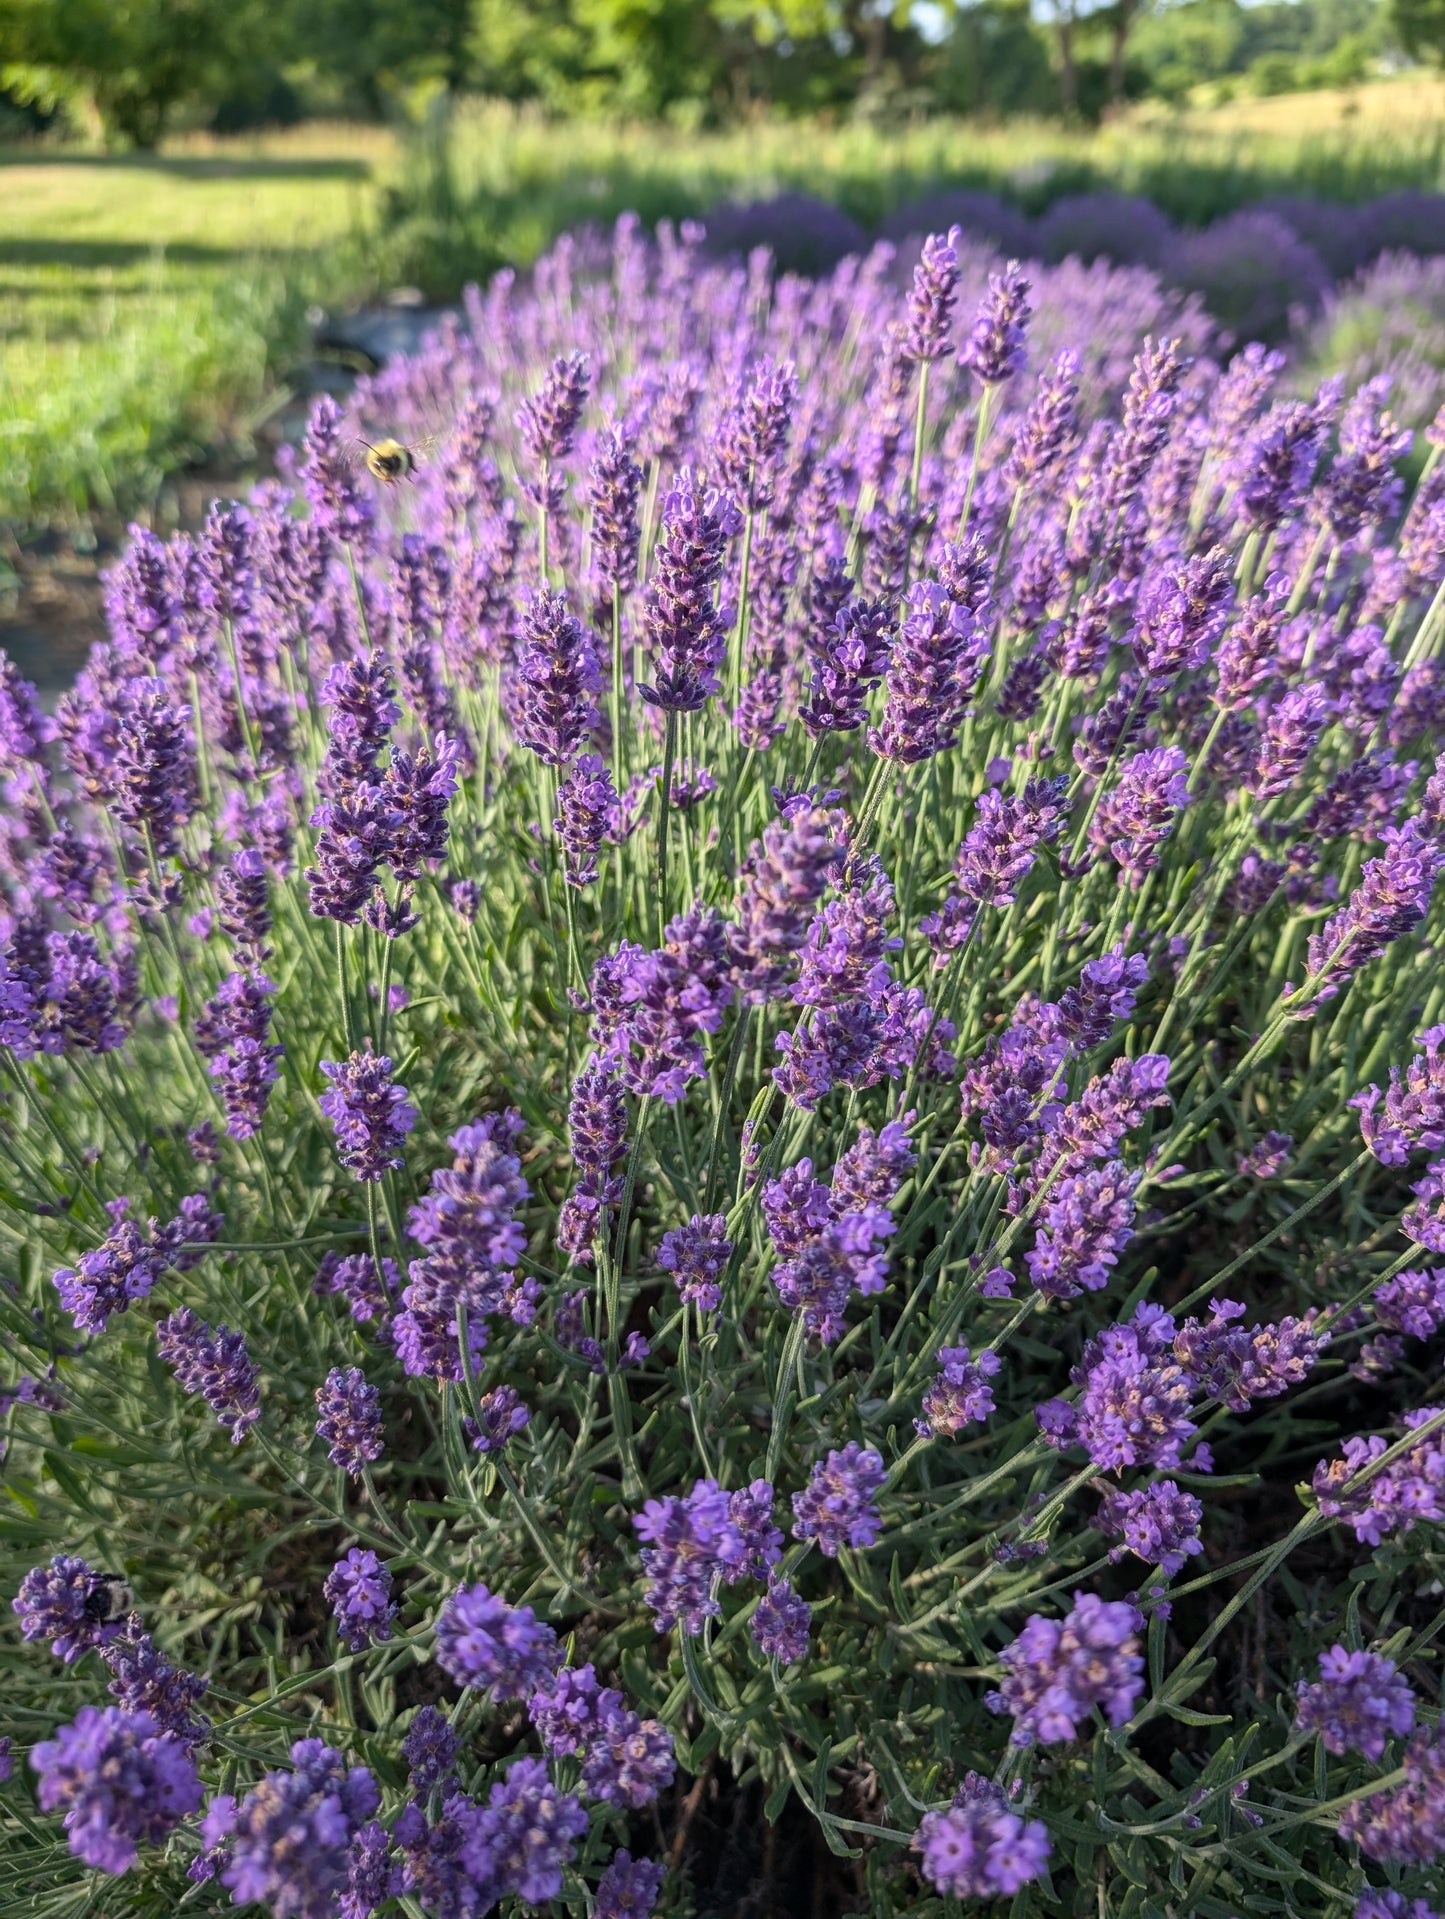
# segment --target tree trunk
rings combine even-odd
[[[1071,8],[1060,6],[1056,19],[1060,63],[1059,80],[1061,105],[1066,118],[1076,118],[1078,110],[1078,90],[1073,38],[1074,20]]]
[[[1117,0],[1113,9],[1111,57],[1109,80],[1109,100],[1115,106],[1122,103],[1125,89],[1127,40],[1138,5],[1138,0]]]

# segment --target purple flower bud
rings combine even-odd
[[[1414,1728],[1416,1699],[1410,1686],[1390,1660],[1365,1650],[1350,1651],[1338,1644],[1320,1655],[1320,1679],[1312,1684],[1301,1679],[1296,1686],[1298,1701],[1296,1727],[1300,1733],[1318,1733],[1326,1749],[1338,1757],[1354,1749],[1374,1764],[1380,1762],[1389,1738],[1407,1736]]]
[[[1026,360],[1026,329],[1033,310],[1028,299],[1030,283],[1016,261],[1008,261],[1002,271],[990,275],[988,291],[969,336],[958,357],[961,364],[969,368],[985,388],[1003,385],[1021,370]]]
[[[332,1086],[319,1100],[320,1109],[335,1129],[341,1161],[359,1181],[378,1182],[387,1170],[403,1167],[402,1142],[416,1124],[417,1111],[407,1100],[406,1088],[393,1084],[391,1058],[374,1054],[369,1045],[365,1051],[353,1052],[346,1062],[320,1061],[320,1070]]]
[[[1110,1554],[1117,1560],[1125,1549],[1150,1565],[1158,1565],[1168,1576],[1180,1571],[1188,1557],[1204,1550],[1198,1532],[1203,1514],[1203,1504],[1192,1495],[1180,1491],[1174,1480],[1164,1479],[1135,1492],[1106,1489],[1094,1524],[1105,1537],[1122,1541]]]
[[[726,635],[712,592],[722,572],[727,542],[742,526],[742,517],[727,494],[703,491],[690,469],[683,468],[663,503],[660,529],[650,569],[642,621],[646,642],[654,660],[655,685],[637,689],[649,703],[670,711],[697,711],[719,688],[717,674]]]
[[[521,616],[522,647],[517,662],[518,737],[548,765],[560,767],[571,762],[593,725],[594,699],[601,682],[590,633],[569,610],[565,595],[542,588],[530,594]]]
[[[171,1364],[181,1387],[187,1393],[203,1397],[234,1445],[240,1443],[260,1415],[259,1373],[251,1361],[243,1336],[223,1326],[212,1328],[184,1306],[157,1324],[157,1347],[161,1357]]]
[[[726,1236],[726,1221],[722,1215],[694,1216],[688,1225],[673,1229],[664,1235],[657,1253],[657,1265],[672,1275],[682,1300],[704,1312],[716,1311],[723,1296],[719,1280],[733,1251],[733,1244]]]
[[[841,1450],[829,1450],[826,1460],[815,1463],[806,1489],[793,1497],[794,1536],[799,1539],[816,1539],[824,1556],[836,1557],[845,1545],[857,1550],[871,1546],[877,1540],[881,1524],[876,1505],[877,1496],[888,1476],[878,1452],[851,1441]]]
[[[1038,1820],[1026,1822],[1010,1809],[1003,1790],[970,1770],[949,1809],[925,1813],[911,1844],[920,1855],[920,1872],[936,1891],[959,1899],[986,1900],[1016,1892],[1045,1872],[1051,1849],[1046,1827]]]
[[[961,236],[955,228],[946,239],[933,233],[924,240],[920,260],[915,266],[908,306],[906,349],[909,358],[925,362],[941,359],[949,353],[951,321],[957,297],[959,273],[958,258],[953,241]]]
[[[483,1584],[459,1587],[445,1602],[436,1624],[436,1656],[439,1666],[460,1685],[481,1690],[494,1701],[526,1698],[556,1666],[559,1655],[555,1633],[526,1606],[511,1608]]]
[[[161,1730],[150,1715],[83,1705],[73,1723],[58,1728],[55,1739],[35,1745],[29,1759],[38,1776],[37,1797],[42,1811],[64,1810],[69,1849],[87,1865],[112,1874],[125,1873],[136,1861],[139,1845],[161,1846],[181,1821],[201,1805],[202,1787],[186,1744]]]
[[[953,602],[941,585],[923,579],[912,584],[904,617],[888,659],[885,706],[880,726],[870,732],[870,744],[879,757],[914,765],[954,746],[991,649],[988,635],[969,610]]]
[[[597,880],[599,852],[618,808],[618,796],[604,761],[596,754],[582,754],[564,781],[559,784],[557,796],[558,812],[552,823],[564,851],[566,883],[581,889]]]
[[[1178,812],[1190,803],[1185,754],[1177,746],[1138,753],[1121,766],[1116,786],[1104,794],[1088,830],[1091,844],[1110,855],[1121,868],[1121,878],[1137,890],[1147,874],[1159,864],[1161,844],[1171,835]]]
[[[368,1383],[360,1368],[332,1369],[315,1395],[318,1411],[316,1434],[327,1446],[330,1462],[346,1471],[353,1478],[359,1477],[369,1465],[381,1456],[383,1449],[380,1391]]]
[[[985,1696],[991,1710],[1015,1717],[1011,1741],[1016,1747],[1074,1739],[1094,1706],[1101,1707],[1110,1725],[1121,1726],[1131,1717],[1143,1686],[1144,1661],[1137,1650],[1143,1616],[1130,1604],[1102,1601],[1097,1595],[1077,1592],[1073,1609],[1062,1622],[1033,1614],[1015,1641],[1001,1655],[1006,1674],[1001,1690]]]
[[[748,513],[758,512],[772,503],[774,469],[783,450],[798,396],[798,384],[793,364],[763,360],[754,369],[748,386],[725,416],[717,437],[716,452],[718,475],[724,490]]]
[[[392,1576],[372,1550],[353,1548],[337,1563],[325,1582],[324,1593],[337,1621],[338,1635],[353,1653],[389,1639],[397,1607],[391,1602]]]

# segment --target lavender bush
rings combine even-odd
[[[1218,366],[1197,337],[1139,337],[1134,275],[979,268],[936,234],[901,288],[886,249],[816,282],[706,264],[700,235],[622,225],[607,256],[566,243],[523,290],[503,274],[421,353],[363,386],[354,422],[319,403],[294,475],[167,544],[140,530],[109,581],[110,635],[52,716],[8,666],[0,678],[4,813],[4,1553],[13,1603],[0,1779],[3,1903],[32,1914],[269,1911],[277,1919],[733,1911],[810,1855],[813,1909],[937,1915],[996,1900],[1020,1915],[1431,1914],[1445,1845],[1445,1751],[1436,1663],[1445,1500],[1445,996],[1436,883],[1445,861],[1443,420],[1408,497],[1386,382],[1285,394],[1279,357],[1255,346]],[[409,484],[377,490],[353,450],[381,430],[438,441]]]

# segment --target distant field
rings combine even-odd
[[[377,164],[390,165],[395,147],[381,130],[332,126],[245,142],[189,141],[158,157],[107,157],[0,148],[0,194],[5,208],[0,253],[0,517],[24,519],[66,508],[130,507],[148,497],[166,470],[227,431],[262,400],[279,350],[298,337],[305,300],[336,290],[335,250],[372,221]]]
[[[526,263],[566,227],[635,207],[646,220],[702,212],[721,197],[762,197],[792,187],[833,199],[870,228],[901,202],[938,184],[988,186],[1035,210],[1064,191],[1106,185],[1153,196],[1176,220],[1198,224],[1270,190],[1358,200],[1401,186],[1441,186],[1445,149],[1445,84],[1411,76],[1363,88],[1175,111],[1140,109],[1096,131],[1023,121],[992,128],[941,119],[900,127],[762,122],[726,132],[691,134],[666,127],[549,121],[539,113],[482,102],[462,102],[445,139],[406,148],[386,129],[325,122],[255,138],[178,140],[156,157],[102,157],[44,149],[0,149],[0,521],[30,525],[91,510],[132,511],[151,500],[167,472],[246,429],[304,338],[307,302],[333,304],[370,285],[412,281],[442,295],[505,260]],[[383,186],[394,217],[381,226]]]

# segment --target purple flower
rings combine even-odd
[[[433,1705],[424,1705],[417,1712],[401,1744],[401,1756],[408,1769],[410,1787],[417,1796],[424,1796],[449,1777],[461,1747],[461,1741],[443,1712]]]
[[[673,1778],[676,1767],[671,1736],[657,1720],[644,1720],[625,1705],[621,1694],[607,1688],[599,1693],[596,1719],[582,1755],[581,1791],[589,1798],[636,1809],[652,1804]]]
[[[1410,1151],[1422,1147],[1437,1152],[1445,1143],[1445,1026],[1435,1026],[1420,1035],[1419,1043],[1426,1049],[1405,1068],[1391,1067],[1389,1089],[1383,1094],[1383,1110],[1376,1114],[1382,1098],[1380,1087],[1372,1085],[1346,1102],[1361,1113],[1361,1134],[1374,1156],[1386,1165],[1405,1165]]]
[[[1185,754],[1176,745],[1138,753],[1123,763],[1115,786],[1104,794],[1089,826],[1089,840],[1101,852],[1109,854],[1121,868],[1121,877],[1137,890],[1147,874],[1159,865],[1161,844],[1172,834],[1177,814],[1190,803]]]
[[[460,750],[457,742],[438,732],[434,750],[424,747],[414,755],[394,748],[382,784],[391,812],[391,836],[386,856],[395,878],[404,885],[414,885],[424,871],[430,870],[445,856],[449,831],[447,810],[457,787]]]
[[[1328,1751],[1339,1757],[1354,1749],[1372,1762],[1380,1762],[1388,1739],[1409,1735],[1415,1724],[1415,1697],[1409,1685],[1390,1660],[1365,1650],[1350,1651],[1338,1644],[1320,1655],[1320,1679],[1312,1684],[1301,1679],[1295,1688],[1298,1696],[1296,1727],[1300,1733],[1318,1733]]]
[[[615,1852],[597,1887],[592,1919],[651,1919],[665,1878],[665,1867],[654,1862],[633,1859],[628,1850],[623,1848]]]
[[[397,1607],[391,1602],[392,1576],[373,1551],[354,1547],[337,1563],[325,1582],[324,1593],[337,1621],[338,1635],[354,1653],[390,1638]]]
[[[724,417],[718,432],[715,451],[719,478],[726,493],[748,513],[756,513],[772,503],[774,471],[784,448],[798,397],[798,384],[793,363],[762,360],[755,366],[747,386]]]
[[[587,1333],[584,1311],[587,1293],[579,1289],[563,1296],[554,1309],[554,1335],[559,1345],[577,1354],[593,1374],[600,1375],[605,1371],[605,1355],[601,1342]]]
[[[842,1450],[829,1450],[825,1460],[814,1464],[807,1487],[793,1497],[794,1536],[800,1540],[816,1539],[824,1556],[836,1557],[845,1545],[860,1550],[872,1545],[877,1540],[881,1524],[875,1501],[888,1476],[879,1453],[856,1442],[849,1442]]]
[[[368,1919],[388,1895],[391,1875],[390,1868],[391,1837],[379,1822],[372,1820],[353,1836],[349,1852],[346,1889],[340,1894],[337,1904],[337,1919]]]
[[[1003,1790],[971,1770],[949,1808],[925,1813],[911,1845],[920,1855],[920,1873],[937,1892],[961,1899],[982,1900],[1013,1893],[1044,1873],[1051,1850],[1046,1828],[1040,1820],[1026,1821],[1010,1810]]]
[[[953,747],[991,650],[989,636],[972,611],[953,602],[942,585],[921,579],[910,587],[906,610],[887,662],[884,712],[879,726],[869,733],[870,745],[879,756],[906,765],[919,763]]]
[[[572,448],[589,388],[589,370],[587,357],[579,352],[554,358],[538,392],[521,403],[515,416],[522,444],[533,461],[541,466],[565,458]]]
[[[810,669],[809,700],[800,713],[805,727],[814,738],[824,733],[854,731],[864,722],[867,697],[887,671],[892,654],[895,613],[890,599],[852,599],[824,627],[809,627],[807,649]]]
[[[1383,406],[1391,387],[1388,375],[1381,375],[1364,384],[1345,407],[1339,430],[1339,448],[1324,484],[1321,516],[1334,541],[1351,541],[1365,526],[1382,524],[1396,515],[1403,492],[1403,482],[1394,470],[1394,463],[1409,451],[1414,436],[1408,427],[1401,430]]]
[[[293,1771],[272,1770],[237,1805],[224,1795],[213,1801],[202,1834],[209,1846],[228,1840],[227,1859],[219,1874],[236,1904],[266,1903],[276,1919],[330,1919],[349,1880],[352,1840],[376,1811],[380,1795],[367,1767],[347,1767],[343,1755],[314,1738],[295,1741],[290,1750]]]
[[[1155,682],[1167,682],[1183,671],[1198,669],[1206,663],[1225,628],[1234,599],[1233,564],[1225,549],[1218,547],[1152,574],[1141,592],[1139,625],[1132,644],[1139,667]]]
[[[1440,1919],[1440,1915],[1422,1898],[1412,1900],[1402,1893],[1388,1889],[1367,1888],[1359,1895],[1350,1919]]]
[[[837,875],[843,855],[840,816],[830,808],[813,805],[805,798],[789,802],[782,819],[771,821],[750,849],[739,893],[737,927],[729,931],[729,939],[740,970],[740,987],[750,1000],[776,996],[786,987],[789,963],[806,941],[813,908]]]
[[[116,1638],[106,1638],[98,1648],[112,1676],[107,1687],[123,1712],[149,1714],[162,1732],[172,1735],[188,1746],[196,1746],[209,1738],[211,1723],[195,1709],[209,1688],[207,1679],[175,1667],[142,1628],[138,1613],[130,1613]]]
[[[389,1319],[393,1301],[399,1285],[399,1275],[395,1262],[383,1258],[380,1273],[372,1253],[343,1256],[329,1250],[321,1259],[313,1283],[313,1292],[321,1296],[339,1296],[344,1300],[354,1320],[361,1325],[376,1322],[383,1327]]]
[[[1331,425],[1340,390],[1339,382],[1326,382],[1312,402],[1280,403],[1274,407],[1253,436],[1242,457],[1237,499],[1242,518],[1264,535],[1297,510],[1309,488]]]
[[[971,1358],[968,1346],[942,1347],[938,1351],[939,1370],[922,1400],[923,1417],[915,1422],[916,1431],[925,1436],[954,1436],[970,1422],[985,1422],[996,1406],[989,1381],[1002,1369],[996,1352],[981,1350],[976,1361]]]
[[[345,444],[341,412],[333,397],[325,393],[314,403],[304,440],[304,459],[301,471],[303,489],[310,505],[313,521],[328,539],[344,545],[365,546],[374,516],[372,505],[357,489]]]
[[[1373,1546],[1394,1532],[1409,1532],[1419,1521],[1445,1521],[1445,1434],[1438,1429],[1413,1444],[1383,1470],[1358,1484],[1351,1483],[1389,1449],[1380,1436],[1346,1438],[1340,1459],[1319,1462],[1312,1479],[1321,1514],[1348,1523],[1358,1539]],[[1438,1407],[1405,1412],[1400,1422],[1408,1434],[1438,1417]]]
[[[342,800],[360,788],[380,781],[379,759],[400,716],[391,668],[383,658],[361,654],[341,661],[332,667],[321,684],[319,699],[330,711],[326,749],[318,776],[318,789],[327,799]]]
[[[316,1435],[328,1445],[328,1459],[356,1479],[383,1451],[380,1391],[368,1383],[360,1368],[332,1369],[315,1395],[319,1415],[316,1426]]]
[[[931,233],[924,241],[919,262],[914,269],[909,301],[905,350],[911,359],[927,362],[945,358],[950,348],[950,324],[957,297],[959,263],[953,240],[960,237],[956,228],[947,238]]]
[[[126,1872],[136,1861],[139,1844],[158,1846],[201,1803],[202,1787],[186,1744],[162,1731],[149,1715],[83,1705],[73,1723],[59,1727],[55,1738],[34,1746],[29,1759],[39,1778],[36,1795],[43,1811],[64,1810],[69,1849],[89,1866],[114,1874]]]
[[[1021,370],[1026,360],[1026,329],[1033,310],[1028,299],[1030,283],[1016,261],[1008,261],[1001,272],[989,275],[988,291],[968,338],[958,356],[961,364],[969,368],[985,388],[1002,385]]]
[[[392,1059],[374,1054],[368,1041],[366,1051],[354,1051],[346,1062],[322,1061],[319,1068],[332,1087],[319,1098],[320,1109],[335,1128],[341,1162],[360,1182],[380,1182],[386,1171],[404,1166],[400,1145],[416,1124],[417,1110],[408,1102],[406,1088],[392,1083]]]
[[[560,1792],[551,1782],[543,1761],[525,1757],[512,1763],[505,1777],[492,1785],[487,1806],[468,1819],[461,1854],[462,1865],[475,1883],[488,1887],[491,1897],[480,1901],[483,1910],[497,1897],[510,1892],[529,1904],[540,1905],[554,1898],[562,1888],[565,1867],[574,1857],[576,1840],[587,1830],[588,1820],[574,1796]]]
[[[271,928],[268,894],[267,868],[261,853],[252,847],[238,852],[229,865],[222,868],[216,877],[217,910],[221,927],[236,949],[238,959],[249,968],[259,968],[270,955],[270,949],[264,945]]]
[[[556,1634],[526,1606],[512,1608],[483,1584],[459,1587],[445,1603],[436,1623],[436,1656],[439,1666],[460,1685],[482,1690],[494,1701],[525,1698],[559,1662]]]
[[[767,1590],[756,1606],[751,1621],[751,1632],[756,1643],[765,1656],[784,1665],[798,1663],[808,1656],[812,1608],[795,1591],[790,1581],[783,1575],[773,1572],[769,1574]]]
[[[742,526],[742,517],[728,495],[706,491],[690,469],[683,468],[663,503],[659,533],[650,568],[642,619],[643,632],[654,661],[655,685],[637,688],[646,702],[669,711],[699,710],[719,688],[717,676],[724,643],[724,626],[712,593],[722,572],[727,542]]]
[[[1041,376],[1036,395],[1016,435],[1004,471],[1005,483],[1016,491],[1052,472],[1073,450],[1077,440],[1077,407],[1081,361],[1078,352],[1068,348],[1057,354]]]
[[[1340,1816],[1340,1835],[1348,1843],[1356,1843],[1372,1858],[1386,1864],[1433,1865],[1445,1847],[1445,1725],[1420,1729],[1415,1733],[1403,1757],[1407,1778],[1394,1792],[1376,1794],[1347,1806]]]
[[[583,754],[559,786],[557,796],[558,813],[552,822],[564,852],[566,882],[577,889],[592,884],[597,879],[599,852],[616,812],[619,799],[603,760],[596,754]]]
[[[1327,703],[1322,686],[1312,682],[1284,694],[1266,716],[1256,765],[1251,782],[1252,790],[1262,799],[1290,791],[1313,751],[1327,716]]]
[[[1288,996],[1291,1009],[1306,1017],[1322,1002],[1337,996],[1352,976],[1425,919],[1438,874],[1445,863],[1445,847],[1422,834],[1415,820],[1400,828],[1385,828],[1381,836],[1388,850],[1382,857],[1365,861],[1361,880],[1344,909],[1330,918],[1320,933],[1310,934],[1307,950],[1308,975],[1317,982],[1311,1002],[1295,1008],[1295,995]]]
[[[650,952],[626,940],[595,963],[591,983],[592,1017],[591,1037],[602,1059],[614,1061],[625,1087],[638,1096],[653,1095],[672,1105],[681,1097],[689,1080],[705,1076],[706,1065],[701,1036],[716,1033],[734,996],[727,960],[727,927],[717,910],[699,905],[668,923],[662,948]]]
[[[1148,961],[1142,954],[1126,957],[1122,941],[1101,958],[1084,963],[1078,985],[1065,989],[1058,1003],[1059,1025],[1077,1051],[1084,1051],[1100,1044],[1111,1035],[1118,1023],[1132,1017],[1139,989],[1149,977]]]
[[[231,973],[201,1010],[195,1029],[196,1049],[208,1060],[208,1072],[215,1082],[227,1115],[227,1133],[235,1139],[251,1138],[261,1127],[273,1086],[279,1078],[284,1046],[270,1042],[271,996],[277,991],[273,982],[258,972]]]
[[[1074,1298],[1083,1290],[1097,1290],[1108,1283],[1109,1272],[1133,1235],[1134,1195],[1140,1176],[1115,1160],[1059,1181],[1048,1194],[1040,1213],[1036,1243],[1026,1257],[1031,1281],[1040,1292],[1055,1298]]]
[[[305,870],[311,914],[349,924],[357,924],[377,887],[377,868],[387,860],[400,819],[383,784],[362,781],[320,804],[310,818],[318,831],[315,847],[316,865]]]
[[[518,738],[547,764],[556,767],[567,765],[576,755],[593,725],[594,699],[601,682],[591,636],[569,608],[564,594],[542,588],[532,593],[523,607],[520,625],[522,647],[517,660]]]
[[[715,1311],[721,1303],[722,1292],[719,1280],[733,1251],[733,1244],[726,1236],[726,1219],[721,1215],[694,1215],[688,1225],[670,1230],[662,1239],[657,1254],[657,1265],[672,1275],[682,1300],[704,1312]]]
[[[147,835],[157,858],[167,858],[178,851],[178,834],[188,818],[195,795],[195,773],[187,713],[169,703],[163,681],[143,678],[129,681],[115,719],[116,739],[104,797],[120,822]]]
[[[59,1269],[52,1277],[64,1309],[71,1314],[79,1331],[95,1334],[103,1332],[111,1314],[125,1312],[132,1302],[147,1297],[169,1268],[176,1264],[176,1248],[185,1235],[187,1221],[179,1218],[163,1230],[153,1217],[144,1230],[124,1216],[130,1203],[123,1199],[108,1203],[114,1226],[101,1245],[79,1256],[76,1269]]]
[[[1237,1162],[1239,1175],[1262,1180],[1278,1177],[1287,1163],[1294,1145],[1293,1136],[1270,1130]]]
[[[156,1325],[157,1347],[161,1357],[171,1364],[181,1387],[187,1393],[203,1397],[234,1445],[240,1443],[260,1415],[259,1372],[250,1359],[244,1337],[224,1326],[210,1327],[184,1306]]]
[[[611,619],[613,594],[625,596],[635,584],[640,532],[637,505],[644,473],[633,457],[637,440],[631,426],[612,420],[601,431],[589,470],[588,498],[592,517],[592,588],[596,606],[596,617],[603,626]]]
[[[729,1496],[712,1479],[699,1480],[686,1496],[649,1500],[632,1523],[647,1545],[642,1554],[646,1598],[659,1633],[679,1624],[692,1637],[701,1632],[705,1619],[717,1615],[721,1607],[712,1589],[715,1578],[731,1583],[744,1576],[761,1578],[781,1556],[782,1535],[771,1523],[772,1486],[762,1479]]]
[[[528,1425],[530,1413],[513,1388],[503,1384],[480,1396],[476,1402],[480,1421],[464,1420],[465,1430],[475,1450],[483,1454],[500,1451],[505,1447],[506,1441]]]
[[[1108,1471],[1131,1465],[1178,1466],[1183,1447],[1197,1430],[1189,1415],[1193,1381],[1173,1353],[1174,1324],[1167,1314],[1142,1306],[1129,1323],[1108,1328],[1086,1342],[1080,1361],[1070,1375],[1080,1392],[1076,1407],[1057,1400],[1046,1402],[1036,1413],[1041,1428],[1052,1445],[1082,1445],[1096,1464]]]
[[[1111,1559],[1120,1558],[1125,1549],[1149,1565],[1158,1565],[1168,1576],[1178,1572],[1188,1557],[1203,1551],[1199,1531],[1204,1507],[1195,1496],[1182,1492],[1174,1481],[1166,1478],[1133,1493],[1111,1488],[1104,1493],[1095,1522],[1103,1536],[1123,1542],[1111,1551]]]
[[[919,929],[939,951],[939,964],[968,940],[982,906],[1000,907],[1015,904],[1021,883],[1033,867],[1040,847],[1052,842],[1062,830],[1066,782],[1061,779],[1030,780],[1022,795],[1006,795],[991,787],[977,796],[975,821],[965,836],[954,863],[958,891],[946,900],[940,913],[920,919]]]
[[[120,1624],[108,1620],[108,1581],[81,1558],[56,1554],[47,1566],[34,1568],[25,1574],[12,1605],[19,1618],[25,1640],[49,1639],[52,1653],[69,1663],[118,1635]]]
[[[1017,1638],[1001,1655],[1006,1675],[1001,1688],[985,1697],[992,1712],[1013,1714],[1015,1724],[1009,1740],[1015,1747],[1072,1740],[1095,1705],[1102,1709],[1110,1726],[1122,1726],[1132,1715],[1143,1687],[1144,1660],[1137,1650],[1143,1617],[1132,1604],[1103,1601],[1096,1595],[1076,1591],[1074,1607],[1062,1622],[1033,1614]]]
[[[1374,1294],[1376,1316],[1380,1324],[1421,1339],[1430,1338],[1445,1324],[1445,1269],[1405,1271],[1376,1288]]]

